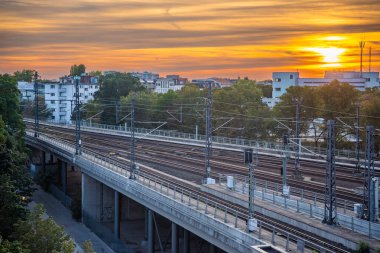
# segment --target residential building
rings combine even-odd
[[[143,72],[130,72],[131,75],[139,79],[140,83],[146,88],[153,91],[155,88],[155,84],[156,82],[159,78],[159,74],[154,73],[145,71]]]
[[[211,83],[211,87],[216,88],[220,88],[229,87],[236,83],[237,80],[227,79],[229,78],[224,78],[212,77],[214,78],[198,79],[194,79],[193,78],[192,83],[198,85],[200,89],[201,88],[207,88]]]
[[[183,78],[178,75],[168,75],[164,78],[160,78],[156,80],[154,92],[164,94],[162,93],[166,93],[170,90],[177,91],[177,90],[181,90],[188,81],[187,78]]]
[[[31,82],[18,81],[18,83],[17,85],[20,92],[20,100],[33,100],[35,99],[35,95],[34,84],[35,83]],[[44,91],[39,89],[39,92]],[[39,85],[39,88],[41,88],[41,85]]]
[[[52,116],[51,120],[56,121],[62,123],[70,122],[71,118],[71,114],[75,107],[75,96],[76,90],[74,77],[70,76],[64,76],[66,77],[61,77],[59,83],[45,83],[45,102],[47,106],[52,112]],[[87,103],[89,100],[93,99],[94,93],[99,90],[99,77],[97,77],[86,75],[81,75],[79,82],[79,99],[81,104]]]

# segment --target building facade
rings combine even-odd
[[[273,83],[272,98],[277,99],[282,95],[286,93],[287,88],[294,86],[303,86],[316,87],[328,84],[334,80],[341,82],[347,83],[357,88],[358,90],[363,91],[367,88],[380,87],[379,72],[363,72],[363,73],[351,71],[326,71],[323,78],[299,78],[299,72],[276,72],[272,73]]]
[[[143,72],[130,72],[131,75],[139,79],[140,83],[147,89],[153,91],[155,88],[156,81],[159,79],[159,74],[154,73],[145,71]]]
[[[187,78],[183,78],[178,75],[168,75],[164,78],[160,78],[156,80],[154,92],[162,94],[166,93],[170,90],[177,91],[182,89],[188,81]]]
[[[59,83],[49,83],[45,84],[44,95],[45,93],[45,101],[47,108],[52,111],[52,115],[51,120],[62,123],[66,123],[71,121],[71,117],[72,113],[75,108],[75,98],[76,92],[75,81],[73,77],[69,76],[65,76],[60,79]],[[82,75],[79,82],[79,97],[80,103],[84,104],[93,99],[94,93],[99,90],[99,77],[95,77],[86,75]]]

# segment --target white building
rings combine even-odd
[[[182,89],[187,82],[187,80],[186,78],[182,78],[178,75],[167,75],[166,78],[161,78],[157,79],[155,86],[154,92],[163,94],[166,93],[170,90],[177,91]]]
[[[70,121],[72,112],[75,108],[75,80],[71,77],[65,77],[61,78],[59,83],[45,84],[45,102],[48,108],[52,110],[52,115],[51,120],[56,121],[61,123],[65,123]],[[86,103],[93,98],[95,92],[99,90],[99,77],[81,76],[81,79],[79,83],[79,99],[82,104]]]
[[[324,85],[328,84],[335,79],[342,83],[347,83],[356,87],[358,90],[363,91],[367,88],[371,88],[376,87],[380,88],[379,72],[364,72],[360,76],[360,72],[348,71],[326,71],[323,78],[299,78],[299,72],[273,72],[272,74],[273,82],[272,99],[267,99],[262,102],[266,102],[268,106],[273,107],[279,100],[280,96],[286,93],[287,88],[294,86],[306,86],[315,87]]]
[[[275,72],[272,74],[273,80],[273,85],[272,98],[278,98],[285,93],[287,88],[291,86],[308,86],[315,87],[324,85],[328,84],[335,79],[341,82],[347,83],[356,87],[358,90],[363,91],[367,88],[380,87],[379,72],[363,72],[361,77],[360,72],[348,71],[326,71],[324,78],[299,78],[299,72]]]
[[[20,92],[20,100],[31,100],[33,101],[35,97],[34,84],[35,83],[30,82],[18,81],[18,88]],[[41,87],[39,84],[39,88],[42,88]],[[39,89],[39,93],[40,92],[42,91]]]

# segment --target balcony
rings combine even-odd
[[[66,93],[67,89],[65,88],[59,88],[59,92],[62,93]]]

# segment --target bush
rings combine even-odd
[[[357,248],[357,252],[360,253],[370,253],[369,244],[365,242],[361,241],[360,240]]]

